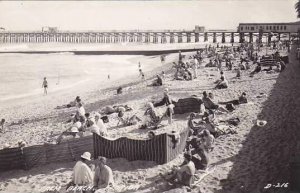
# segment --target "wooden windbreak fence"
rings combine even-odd
[[[94,158],[101,156],[109,158],[125,158],[130,161],[141,160],[150,161],[154,161],[160,164],[166,163],[177,157],[177,155],[182,153],[186,144],[186,140],[188,135],[188,130],[184,130],[180,135],[180,140],[175,146],[171,135],[165,133],[158,135],[151,139],[142,139],[144,140],[131,139],[124,137],[116,139],[109,139],[96,135],[84,137],[63,142],[59,144],[48,144],[31,146],[23,148],[11,148],[0,150],[0,171],[4,171],[16,169],[30,169],[34,167],[49,164],[49,163],[66,162],[78,160],[83,153],[87,151],[91,153]]]
[[[31,146],[23,148],[14,148],[4,149],[0,151],[0,171],[3,171],[15,169],[29,169],[33,167],[47,164],[51,163],[62,162],[74,161],[79,159],[82,154],[87,151],[93,153],[93,135],[84,137],[63,142],[59,144],[48,144]]]
[[[164,133],[165,134],[156,135],[153,139],[139,140],[126,138],[124,137],[116,139],[108,139],[94,134],[94,157],[103,156],[109,158],[125,158],[130,161],[138,160],[153,161],[157,162],[159,164],[163,164],[168,162],[174,159],[178,154],[182,153],[184,149],[186,144],[186,140],[188,136],[188,131],[186,130],[180,134],[180,141],[174,145],[171,135]]]

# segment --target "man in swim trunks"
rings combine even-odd
[[[48,85],[47,79],[48,78],[44,77],[44,82],[43,80],[42,88],[44,88],[44,94],[47,95],[47,91]]]

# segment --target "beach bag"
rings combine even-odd
[[[233,104],[231,103],[227,104],[226,103],[226,108],[228,111],[232,111],[236,109],[235,108]]]

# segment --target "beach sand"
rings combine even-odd
[[[26,141],[28,145],[39,144],[52,140],[49,135],[59,134],[63,123],[75,109],[53,110],[58,105],[65,104],[72,100],[77,95],[81,95],[87,111],[96,111],[107,105],[127,104],[134,109],[134,113],[143,113],[145,102],[161,99],[164,88],[169,88],[171,96],[176,100],[180,98],[188,97],[194,94],[201,96],[204,90],[213,92],[216,101],[228,101],[236,98],[243,92],[247,92],[249,104],[240,105],[234,112],[217,116],[219,121],[238,116],[241,121],[237,128],[238,134],[224,135],[217,138],[214,150],[211,154],[211,164],[216,167],[214,172],[207,176],[191,190],[187,190],[185,187],[174,190],[173,192],[186,192],[186,191],[207,193],[216,192],[240,193],[245,192],[263,192],[264,187],[269,183],[275,183],[289,182],[289,170],[288,163],[295,150],[296,144],[299,137],[299,107],[300,91],[299,87],[300,69],[299,64],[295,60],[294,53],[290,57],[290,63],[282,74],[272,74],[260,73],[251,78],[249,72],[242,72],[242,79],[234,79],[235,73],[225,70],[225,74],[229,81],[230,85],[228,89],[220,90],[213,90],[213,82],[219,78],[219,72],[214,68],[198,68],[198,79],[191,81],[173,81],[171,63],[149,72],[149,76],[165,70],[167,73],[165,86],[159,87],[145,87],[151,82],[151,78],[145,82],[137,80],[133,82],[129,79],[115,82],[110,88],[99,90],[94,88],[86,89],[83,93],[65,92],[60,92],[48,97],[37,97],[33,99],[23,99],[4,107],[0,110],[11,120],[18,123],[7,128],[7,132],[0,137],[1,144],[22,139]],[[114,190],[109,189],[102,192],[162,192],[171,190],[158,176],[159,172],[164,173],[170,170],[172,166],[180,164],[183,159],[181,155],[167,164],[159,165],[153,162],[139,161],[130,162],[121,158],[108,160],[108,165],[113,169],[116,186]],[[61,186],[60,192],[64,192],[64,188],[71,178],[72,170],[75,162],[68,163],[56,163],[37,167],[27,171],[19,170],[4,172],[0,174],[0,192],[41,192],[46,187]],[[146,131],[139,130],[134,126],[123,128],[114,128],[117,122],[116,115],[110,115],[109,132],[110,137],[125,136],[132,138],[141,138],[146,137]],[[173,124],[156,131],[160,133],[174,129],[179,130],[186,127],[188,114],[175,115]],[[254,121],[258,116],[267,121],[267,125],[263,127],[256,127]],[[124,86],[124,93],[116,96],[116,89],[122,82]],[[177,55],[171,55],[169,61],[177,59]],[[163,107],[158,110],[163,111]]]

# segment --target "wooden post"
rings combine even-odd
[[[253,33],[251,31],[249,34],[249,42],[252,43],[253,41]]]
[[[195,42],[199,42],[199,33],[195,33]]]
[[[234,32],[232,32],[231,35],[231,41],[229,42],[234,43]]]
[[[213,36],[213,43],[216,43],[217,41],[216,37],[216,33],[214,31]]]
[[[174,43],[175,41],[174,37],[174,33],[170,33],[170,43]]]
[[[178,43],[182,43],[182,33],[178,33]]]
[[[187,43],[190,43],[191,41],[191,34],[190,33],[186,33],[187,35]]]
[[[244,33],[240,32],[239,35],[239,43],[244,43]]]
[[[223,31],[222,36],[222,43],[225,43],[226,42],[225,37],[225,33]]]

